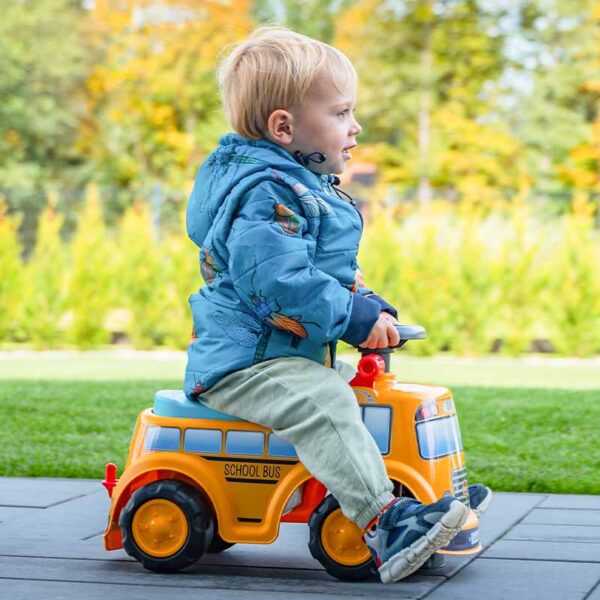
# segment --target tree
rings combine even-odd
[[[505,62],[503,51],[504,35],[493,25],[501,13],[487,9],[474,0],[409,0],[394,3],[381,0],[368,0],[345,12],[338,24],[336,43],[353,59],[361,76],[361,90],[359,94],[359,115],[365,127],[365,140],[386,140],[378,156],[392,170],[397,167],[389,180],[406,188],[416,189],[422,206],[430,202],[433,183],[439,188],[457,187],[457,175],[440,169],[445,160],[444,154],[473,144],[488,129],[488,138],[493,138],[501,128],[486,125],[482,119],[493,107],[493,97],[487,89],[502,72]],[[475,125],[480,134],[474,139],[471,132]],[[493,149],[487,156],[495,159]],[[463,126],[456,127],[458,118]],[[407,159],[410,165],[403,167]]]
[[[38,348],[59,347],[63,341],[63,333],[61,329],[61,318],[66,308],[66,287],[67,265],[66,254],[60,236],[63,219],[56,211],[57,197],[51,193],[46,207],[42,212],[38,220],[38,228],[35,247],[25,267],[24,297],[22,301],[24,314],[23,328],[26,336]]]
[[[112,279],[114,274],[114,264],[111,259],[114,255],[114,250],[106,232],[97,187],[89,185],[85,201],[80,214],[75,235],[70,245],[69,251],[73,262],[69,275],[67,304],[71,314],[69,337],[79,347],[86,348],[100,345],[109,341],[109,335],[104,323],[114,298]]]
[[[505,113],[506,122],[525,147],[527,168],[541,194],[558,195],[568,194],[573,187],[593,189],[598,179],[598,138],[593,125],[598,118],[598,103],[600,96],[600,62],[598,56],[600,9],[598,3],[585,0],[537,0],[532,7],[532,27],[520,34],[522,51],[514,59],[521,63],[521,71],[527,74],[519,88],[513,91],[513,101]]]
[[[354,4],[357,0],[253,0],[252,5],[252,13],[259,22],[272,24],[276,23],[298,32],[331,44],[335,35],[337,16],[345,9]]]
[[[86,115],[85,101],[82,93],[92,57],[85,42],[88,22],[80,2],[73,0],[0,0],[0,98],[0,184],[5,191],[11,190],[10,201],[13,206],[20,207],[27,202],[32,190],[40,189],[51,183],[71,183],[76,180],[84,162],[84,157],[74,143],[79,128]]]
[[[214,73],[217,59],[223,48],[247,35],[251,28],[246,0],[206,0],[200,3],[194,0],[146,0],[121,2],[106,0],[97,0],[93,16],[98,33],[98,44],[104,56],[88,82],[95,120],[83,139],[94,164],[98,166],[100,179],[144,196],[153,184],[158,182],[174,189],[182,189],[184,182],[193,176],[203,156],[215,146],[219,135],[226,128],[220,105],[220,100]]]
[[[20,309],[20,302],[22,294],[22,280],[20,255],[21,249],[17,234],[19,218],[7,214],[7,207],[5,199],[0,195],[0,339],[14,338],[17,331],[17,322]]]
[[[164,281],[165,262],[152,234],[152,219],[150,209],[138,198],[125,213],[119,224],[117,242],[121,249],[115,281],[117,292],[129,314],[126,331],[134,347],[146,349],[163,342],[166,335],[165,315],[167,290]]]

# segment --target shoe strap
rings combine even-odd
[[[380,509],[379,513],[370,521],[364,529],[364,533],[365,532],[371,531],[378,523],[383,514],[388,511],[391,507],[397,505],[401,506],[415,502],[414,498],[404,497],[397,497],[392,500]]]

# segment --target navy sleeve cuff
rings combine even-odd
[[[366,340],[373,326],[379,317],[382,309],[378,302],[374,299],[370,298],[366,298],[358,294],[353,294],[353,301],[349,323],[347,328],[341,339],[355,347]]]
[[[368,298],[376,301],[380,304],[381,310],[389,313],[395,318],[397,318],[397,310],[391,305],[378,295],[374,294],[369,294]]]

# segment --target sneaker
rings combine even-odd
[[[364,539],[371,552],[383,583],[388,583],[402,579],[414,572],[438,549],[448,544],[460,530],[467,518],[470,509],[451,495],[447,494],[435,503],[424,505],[413,499],[404,497],[396,499],[386,508],[376,524],[365,533]]]
[[[492,492],[490,488],[482,484],[473,484],[468,487],[470,509],[471,508],[479,518],[482,514],[486,511],[490,504],[492,499]]]

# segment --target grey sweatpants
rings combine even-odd
[[[322,482],[339,502],[343,513],[363,529],[393,497],[393,483],[389,480],[379,449],[363,423],[356,397],[348,383],[354,374],[354,368],[338,360],[335,370],[301,357],[285,357],[265,361],[227,375],[202,394],[202,400],[215,409],[271,428],[279,436],[294,446],[299,458],[312,475]]]

